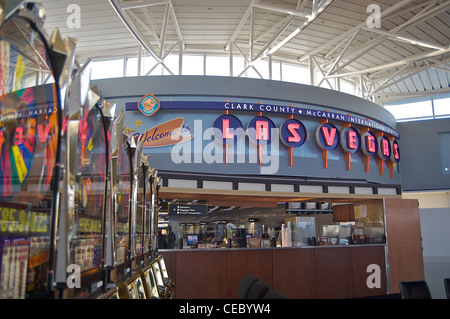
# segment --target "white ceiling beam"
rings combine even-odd
[[[265,10],[277,12],[290,15],[304,19],[307,19],[312,15],[307,13],[298,11],[297,10],[294,6],[290,7],[263,3],[257,3],[253,4],[253,8],[254,7]]]
[[[167,66],[150,47],[140,33],[136,30],[134,26],[130,23],[128,15],[120,8],[117,2],[113,0],[109,0],[110,3],[113,8],[118,16],[130,32],[146,51],[172,75],[173,75],[173,73]]]
[[[156,33],[156,31],[151,23],[150,24],[151,28],[146,24],[132,11],[129,11],[125,14],[127,14],[135,20],[142,28],[146,30],[150,33],[152,34],[156,41],[159,48],[161,45],[161,43],[159,37]],[[152,50],[154,50],[153,47]]]
[[[332,85],[326,77],[326,75],[325,73],[317,62],[315,58],[312,56],[311,55],[311,59],[319,71],[321,73],[322,77],[321,81],[316,85],[319,86],[325,81],[327,82],[331,89],[334,89]]]
[[[356,71],[338,74],[333,74],[328,76],[328,78],[339,77],[344,77],[357,75],[362,74],[367,74],[378,71],[388,69],[410,63],[441,55],[450,52],[450,48],[445,50],[439,50],[422,54],[414,55],[398,61],[377,66]]]
[[[431,68],[438,67],[438,65],[428,63],[420,67],[415,67],[417,66],[409,67],[413,64],[407,64],[402,68],[384,80],[379,86],[374,89],[373,94],[374,94],[386,88],[404,80],[417,74],[423,71]],[[436,59],[430,59],[426,62],[436,63],[433,61]],[[443,61],[444,63],[450,61],[450,58],[448,58]],[[401,77],[393,81],[389,82],[389,80],[393,80],[397,76]],[[376,80],[372,79],[374,83],[380,80],[378,79]],[[448,69],[442,71],[450,72]]]
[[[177,18],[175,12],[173,5],[171,0],[169,0],[170,13],[177,35],[178,38],[182,45],[183,51],[185,48],[185,44]]]
[[[159,5],[168,4],[169,2],[169,0],[164,0],[160,1],[154,1],[148,2],[150,1],[144,2],[125,2],[127,3],[121,2],[123,3],[119,5],[121,9],[126,10],[137,8],[143,8],[151,6],[155,6]]]
[[[411,44],[428,48],[439,50],[446,49],[446,47],[441,45],[428,42],[416,39],[412,37],[401,35],[394,32],[386,31],[380,29],[374,28],[368,28],[364,27],[363,30],[375,33],[386,36],[390,39],[399,41]]]
[[[344,55],[355,38],[359,32],[359,30],[356,30],[356,31],[350,38],[348,42],[341,53],[340,54],[334,61],[332,65],[330,67],[326,75],[328,76],[333,70],[334,68]]]
[[[168,23],[169,11],[169,4],[166,4],[165,7],[164,14],[162,22],[161,29],[160,37],[161,41],[160,48],[160,52],[159,57],[162,58],[164,54],[165,40],[166,32]]]
[[[234,47],[237,49],[239,53],[243,58],[245,62],[246,63],[247,63],[243,70],[241,72],[237,77],[239,77],[245,73],[249,68],[253,68],[253,69],[258,75],[262,80],[263,78],[263,77],[260,73],[244,54],[240,48],[238,47],[236,43],[234,43]]]
[[[264,54],[263,58],[268,57],[266,56],[271,55],[277,51],[288,43],[300,33],[305,29],[333,2],[333,0],[322,0],[320,4],[317,8],[317,9],[313,11],[310,17],[300,26],[296,29],[289,35],[275,46],[266,53]]]
[[[231,44],[232,45],[233,44],[237,36],[241,30],[251,13],[253,8],[253,6],[258,0],[252,0],[246,11],[242,17],[239,23],[235,29],[232,35],[228,41],[225,47],[225,50],[228,51]]]
[[[269,50],[269,49],[273,44],[281,35],[288,27],[293,20],[295,18],[291,16],[287,16],[283,21],[287,20],[286,21],[285,25],[281,28],[280,29],[271,40],[268,41],[264,47],[260,50],[256,56],[258,58],[262,56],[265,52]]]
[[[354,49],[347,53],[345,58],[353,57],[344,63],[334,70],[335,73],[339,71],[352,63],[386,40],[389,37],[386,35],[382,35]],[[433,15],[437,14],[445,9],[445,5],[444,7],[441,6],[430,9],[436,4],[432,3],[426,7],[412,18],[400,25],[389,31],[392,33],[394,33],[411,26],[419,23]],[[365,29],[364,25],[361,29]],[[450,2],[446,4],[450,4]]]
[[[394,84],[396,83],[387,83],[391,81],[391,80],[399,75],[405,70],[408,65],[409,64],[405,64],[404,66],[399,69],[399,70],[392,74],[387,78],[385,79],[370,92],[370,94],[374,94],[379,91],[384,89],[385,88]],[[376,83],[376,81],[372,81],[372,83]]]
[[[282,29],[286,28],[292,21],[295,17],[291,16],[286,16],[285,18],[281,20],[276,24],[262,34],[257,38],[255,39],[255,43],[262,41],[263,38],[275,32],[281,28]]]
[[[269,49],[266,53],[266,48],[260,51],[260,54],[253,60],[249,62],[249,63],[239,75],[239,76],[243,74],[248,68],[254,65],[270,56],[281,48],[289,42],[294,38],[314,21],[334,0],[322,0],[319,6],[317,6],[316,10],[312,12],[311,16],[300,26],[276,45]],[[270,47],[269,43],[266,47]]]
[[[251,10],[250,19],[250,24],[249,33],[250,31],[249,38],[249,59],[252,60],[253,60],[253,53],[254,35],[254,29],[255,11],[255,7],[253,6]]]
[[[317,48],[298,58],[299,62],[309,58],[309,55],[314,55],[323,50],[338,43],[352,34],[357,30],[361,29],[362,27],[366,26],[366,20],[358,25],[336,37],[330,41],[323,45]],[[413,1],[414,0],[403,0],[388,8],[380,13],[381,18],[385,17]]]

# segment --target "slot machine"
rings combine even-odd
[[[54,274],[56,251],[57,222],[61,206],[61,182],[64,172],[62,155],[65,117],[68,111],[65,107],[67,90],[73,65],[75,40],[68,38],[63,42],[57,29],[49,38],[42,29],[45,14],[40,5],[32,3],[21,5],[21,1],[12,1],[7,3],[7,8],[1,7],[0,46],[0,267],[0,298],[47,298],[53,296]],[[5,10],[14,7],[14,12]]]
[[[148,194],[149,192],[149,182],[148,178],[149,171],[148,156],[143,155],[141,151],[140,155],[137,159],[139,164],[137,178],[137,184],[136,191],[137,189],[136,212],[136,265],[139,267],[143,267],[148,258],[150,234],[149,233],[149,221],[146,202],[149,198]]]
[[[112,246],[112,252],[107,253],[107,265],[110,271],[108,277],[108,282],[117,282],[131,274],[134,255],[133,247],[134,243],[132,223],[135,222],[135,214],[133,196],[134,176],[133,158],[136,150],[135,140],[130,135],[127,129],[123,127],[123,112],[119,117],[111,138],[112,151],[111,164],[113,211],[112,221],[110,220],[111,226],[108,232],[108,237],[114,240],[108,248]]]
[[[132,171],[131,182],[130,207],[130,231],[131,235],[130,240],[130,259],[132,263],[132,271],[143,265],[141,264],[142,258],[142,239],[143,217],[139,208],[138,199],[138,194],[140,190],[139,183],[139,178],[142,173],[142,151],[143,141],[139,142],[136,141],[135,137],[131,136],[129,138],[129,142],[133,142],[134,147],[131,158]]]

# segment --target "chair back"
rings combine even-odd
[[[251,274],[247,274],[242,278],[238,288],[237,298],[240,299],[246,299],[248,298],[248,294],[253,284],[258,281],[258,279],[256,275]]]
[[[263,281],[256,281],[252,286],[248,294],[248,299],[263,299],[266,294],[270,291],[270,287],[269,284]]]
[[[427,281],[409,281],[407,282],[400,282],[400,292],[403,299],[431,299],[431,294],[428,286],[426,282]]]
[[[445,278],[444,281],[444,283],[446,294],[447,299],[450,299],[450,278]]]

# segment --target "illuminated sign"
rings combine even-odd
[[[398,163],[400,159],[400,149],[397,140],[390,138],[382,134],[378,136],[372,131],[367,131],[361,134],[359,130],[351,126],[344,128],[340,131],[333,123],[324,123],[319,125],[315,132],[315,138],[318,145],[323,151],[333,151],[340,145],[347,154],[356,153],[361,150],[366,157],[378,155],[379,159],[384,160],[389,160],[393,163]],[[239,119],[232,115],[227,114],[219,117],[214,121],[213,133],[216,138],[224,144],[235,143],[243,134],[242,124]],[[272,141],[277,129],[272,121],[268,117],[262,116],[257,116],[250,120],[247,126],[247,135],[250,141],[259,146],[269,145]],[[301,121],[297,119],[291,118],[282,123],[279,129],[280,132],[279,137],[282,143],[289,148],[296,148],[302,146],[307,139],[308,133],[305,127]]]
[[[274,130],[276,125],[270,119],[264,116],[257,116],[248,122],[247,133],[250,141],[251,141],[257,145],[266,145],[270,144],[273,138]]]
[[[328,166],[328,152],[335,151],[340,147],[344,153],[344,157],[347,164],[347,170],[351,169],[351,154],[361,153],[367,174],[369,167],[369,158],[376,158],[377,165],[380,169],[380,174],[383,175],[383,164],[385,160],[393,178],[393,166],[400,161],[400,150],[397,140],[401,136],[394,129],[382,123],[358,116],[337,113],[328,110],[312,109],[292,105],[286,106],[259,103],[211,101],[161,101],[161,108],[165,110],[181,110],[187,112],[193,110],[200,112],[209,110],[227,112],[214,120],[211,131],[215,139],[223,145],[223,150],[216,151],[214,144],[208,145],[208,150],[213,149],[210,153],[206,152],[209,157],[208,163],[222,161],[226,164],[234,162],[233,157],[237,154],[235,149],[231,147],[246,136],[252,145],[257,145],[257,152],[250,152],[258,155],[260,166],[267,161],[267,153],[276,156],[278,150],[272,152],[272,147],[278,147],[279,143],[274,143],[275,138],[279,139],[288,150],[288,155],[290,159],[290,167],[294,162],[294,149],[304,145],[309,136],[306,127],[301,121],[310,118],[320,120],[316,129],[310,134],[321,149],[326,169]],[[176,141],[170,144],[155,141],[162,138],[170,139],[172,130],[158,126],[142,134],[137,133],[139,138],[145,140],[145,147],[165,146],[180,143]],[[235,111],[247,113],[254,112],[260,113],[246,123],[242,123],[238,117],[229,113]],[[274,113],[278,115],[284,115],[287,119],[278,127],[265,113]],[[138,110],[136,102],[130,102],[126,104],[126,111]],[[177,158],[177,163],[187,161],[187,157]],[[194,137],[189,132],[188,137],[180,141],[190,140]],[[206,137],[198,135],[200,140]],[[197,152],[194,161],[198,161]],[[186,147],[186,155],[190,152]],[[197,150],[199,145],[193,145]],[[223,159],[220,154],[225,154]]]
[[[348,153],[354,153],[358,152],[361,148],[361,137],[359,131],[352,127],[350,127],[343,129],[340,136],[341,144],[342,148]]]
[[[242,136],[244,131],[241,121],[236,117],[232,115],[226,114],[221,116],[216,119],[213,125],[213,129],[214,135],[218,141],[222,142],[229,145],[233,144]]]
[[[289,147],[298,147],[304,144],[307,138],[307,131],[305,127],[302,122],[296,119],[287,119],[280,127],[280,138],[283,144]]]
[[[316,140],[318,144],[322,149],[327,150],[332,150],[336,149],[340,142],[340,137],[339,132],[336,126],[330,123],[325,123],[317,128],[316,133]]]

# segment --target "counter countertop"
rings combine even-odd
[[[347,245],[334,245],[312,246],[290,247],[262,247],[240,248],[205,248],[173,249],[158,249],[159,252],[166,252],[187,251],[218,251],[229,250],[233,251],[238,250],[278,250],[295,249],[328,248],[340,248],[361,247],[384,246],[388,246],[384,243],[375,243],[373,244]]]

